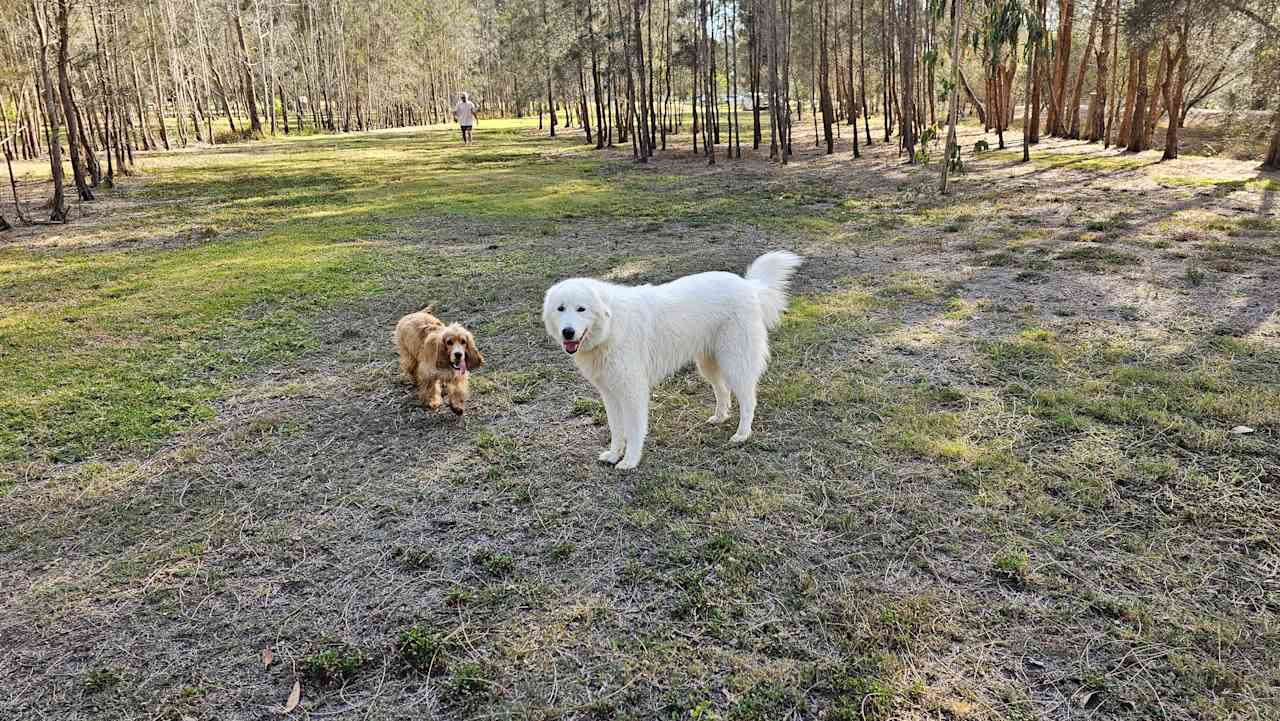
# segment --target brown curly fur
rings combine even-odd
[[[431,305],[422,310],[405,316],[397,323],[394,336],[399,354],[401,371],[417,384],[419,401],[428,409],[438,409],[447,395],[450,410],[463,416],[469,395],[469,372],[482,366],[485,360],[476,345],[473,334],[461,325],[456,323],[447,325],[431,314]],[[468,372],[460,372],[453,366],[464,357]]]

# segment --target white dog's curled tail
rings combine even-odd
[[[752,262],[744,277],[758,286],[759,297],[766,327],[772,329],[779,323],[782,313],[786,308],[788,301],[787,291],[791,277],[795,271],[803,262],[803,258],[789,251],[773,251],[760,256]]]

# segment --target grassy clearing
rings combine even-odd
[[[1227,719],[1268,717],[1280,666],[1272,576],[1280,528],[1272,478],[1280,477],[1280,338],[1275,217],[1266,213],[1268,186],[1170,187],[1128,201],[1105,187],[1061,202],[1057,185],[1082,174],[1103,185],[1118,171],[1154,178],[1145,154],[1123,169],[1046,153],[1035,184],[1004,193],[1005,163],[974,163],[946,201],[932,196],[933,175],[899,166],[890,147],[874,144],[859,165],[806,155],[783,171],[752,159],[711,169],[683,156],[639,167],[622,158],[532,136],[528,125],[494,122],[465,150],[444,129],[295,139],[148,157],[146,177],[121,185],[122,216],[25,237],[3,248],[1,407],[0,562],[2,656],[0,716],[255,718],[282,704],[298,680],[305,714],[378,718],[901,719],[1112,718]],[[703,426],[713,395],[690,371],[655,390],[647,460],[625,477],[592,461],[605,436],[603,407],[539,328],[540,292],[560,276],[583,273],[639,284],[706,269],[740,270],[762,250],[780,245],[808,255],[761,387],[757,435],[743,447],[726,446],[728,430]],[[428,301],[476,329],[487,359],[466,421],[422,411],[398,378],[387,335],[397,316]]]

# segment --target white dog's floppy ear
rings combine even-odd
[[[595,299],[595,303],[599,310],[601,315],[606,318],[611,318],[612,312],[610,307],[598,291],[593,288],[592,292]]]
[[[559,338],[557,329],[553,327],[552,319],[552,293],[553,288],[548,290],[544,296],[544,301],[542,311],[542,318],[547,334],[553,338]]]

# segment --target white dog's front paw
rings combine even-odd
[[[619,470],[630,470],[634,469],[639,465],[639,460],[625,459],[616,464],[615,468]]]
[[[600,461],[612,465],[617,464],[622,457],[622,453],[617,451],[610,450],[606,450],[599,454],[598,459]]]
[[[728,418],[727,414],[722,415],[720,414],[713,414],[708,418],[706,422],[713,425],[722,423],[724,421]]]
[[[730,439],[730,443],[739,444],[744,442],[750,438],[751,434],[750,432],[744,433],[740,432],[734,434]]]

